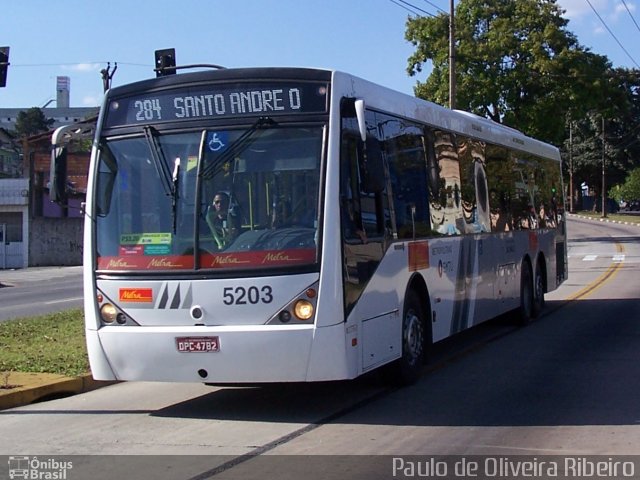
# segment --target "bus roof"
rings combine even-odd
[[[553,159],[560,160],[560,155],[557,147],[532,138],[515,129],[465,111],[452,110],[436,104],[374,83],[341,71],[315,68],[281,67],[250,67],[209,70],[163,76],[112,88],[108,93],[109,98],[124,96],[143,91],[159,90],[186,85],[195,85],[218,81],[255,81],[294,78],[302,80],[332,82],[333,95],[364,98],[368,107],[388,113],[503,146]]]
[[[554,146],[527,136],[518,130],[466,111],[452,110],[432,102],[399,92],[393,90],[343,72],[333,71],[333,89],[339,88],[343,84],[348,95],[366,99],[367,107],[396,115],[495,144],[559,161],[560,155],[558,148]]]

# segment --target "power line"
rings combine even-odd
[[[420,16],[419,14],[413,11],[407,7],[401,4],[394,0],[388,0],[392,3],[402,8],[407,11],[413,15]]]
[[[625,0],[621,0],[624,6],[628,13],[635,25],[638,30],[640,31],[640,27],[632,14],[632,13],[626,3]]]
[[[609,27],[604,20],[593,6],[590,0],[586,0],[589,5],[599,19],[606,29],[626,54],[637,67],[640,68],[640,66],[635,60],[629,53],[618,39]]]
[[[67,66],[90,65],[95,65],[106,64],[110,62],[104,61],[94,61],[92,62],[84,62],[62,63],[51,63],[29,64],[18,64],[12,63],[11,67],[50,67],[61,66],[59,67]],[[118,64],[123,65],[145,67],[149,67],[153,68],[154,65],[150,64],[145,64],[122,62],[117,62]]]
[[[425,2],[426,3],[435,8],[442,13],[444,13],[448,15],[449,13],[441,8],[437,5],[428,0],[424,0]]]
[[[421,16],[423,16],[419,13],[416,13],[416,11],[422,12],[424,14],[431,17],[435,17],[435,15],[412,4],[404,0],[389,0],[393,3],[408,11],[414,15]],[[410,8],[414,9],[415,11],[410,10]]]

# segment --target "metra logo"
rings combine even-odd
[[[153,259],[148,263],[147,268],[157,267],[170,268],[174,268],[178,267],[179,268],[183,267],[183,265],[179,263],[174,263],[169,259],[162,257],[163,258]]]
[[[232,255],[219,255],[215,257],[212,262],[210,266],[223,265],[230,265],[237,264],[250,263],[250,260],[242,260]]]
[[[132,264],[129,264],[126,260],[122,259],[110,259],[106,268],[110,269],[123,268],[132,268],[136,266]]]
[[[278,252],[274,253],[267,253],[262,261],[263,264],[273,262],[285,262],[300,261],[300,258],[295,258],[289,257],[289,255],[283,252]]]
[[[119,291],[119,300],[122,302],[150,303],[153,301],[153,290],[150,288],[120,288]]]

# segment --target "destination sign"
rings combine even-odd
[[[310,83],[273,82],[269,83],[249,83],[217,84],[168,90],[131,96],[112,100],[109,104],[106,119],[106,127],[176,121],[230,117],[261,116],[292,114],[325,113],[328,107],[327,84],[316,82]]]

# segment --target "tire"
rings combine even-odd
[[[533,294],[532,317],[537,318],[540,314],[544,308],[545,303],[544,294],[544,280],[542,276],[543,271],[539,263],[534,276],[533,283]]]
[[[414,290],[409,290],[405,298],[403,310],[402,333],[402,356],[393,365],[393,382],[402,385],[409,385],[415,383],[420,376],[426,357],[426,350],[425,352],[426,340],[425,317],[423,311],[422,305],[417,294]]]
[[[530,264],[526,260],[522,262],[521,274],[520,297],[520,305],[516,312],[517,313],[516,318],[518,324],[525,325],[529,323],[534,316],[534,288]]]

